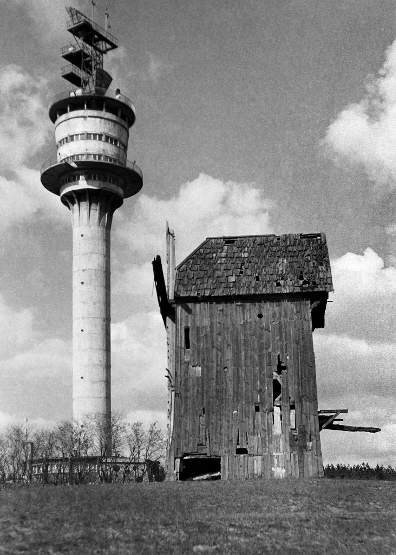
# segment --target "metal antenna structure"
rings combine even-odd
[[[62,57],[69,63],[62,68],[62,77],[67,80],[75,86],[87,90],[94,91],[98,88],[98,93],[105,92],[103,89],[107,90],[111,83],[112,79],[110,75],[103,69],[103,64],[104,54],[118,47],[118,41],[107,29],[100,26],[81,12],[73,7],[66,8],[68,16],[67,28],[74,38],[74,42],[67,45],[62,48],[61,53]],[[108,17],[108,13],[106,13],[106,21]],[[93,15],[94,13],[94,4],[93,2]]]
[[[45,188],[58,196],[71,213],[73,232],[73,420],[81,426],[88,417],[94,416],[103,432],[101,454],[111,455],[111,358],[110,335],[110,232],[113,214],[126,198],[136,194],[143,186],[142,172],[136,164],[128,162],[127,157],[129,134],[135,120],[135,109],[130,100],[117,89],[113,92],[109,88],[112,78],[103,68],[104,55],[118,46],[118,39],[74,7],[67,7],[67,30],[74,36],[74,42],[61,49],[61,55],[69,64],[62,69],[62,76],[75,87],[58,96],[49,108],[49,116],[55,127],[57,157],[44,165],[41,172],[41,181]]]

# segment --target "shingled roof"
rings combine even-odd
[[[177,266],[175,288],[175,298],[188,297],[209,297],[318,292],[328,292],[333,290],[329,257],[325,234],[287,234],[282,236],[270,235],[223,237],[208,238],[182,262]]]

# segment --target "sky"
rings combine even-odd
[[[396,54],[396,8],[393,0],[245,0],[162,0],[96,0],[97,22],[101,22],[106,7],[110,8],[112,31],[120,39],[120,48],[106,57],[105,66],[121,89],[135,103],[137,119],[130,136],[128,158],[137,162],[144,172],[144,190],[127,201],[114,215],[112,236],[112,408],[133,420],[166,422],[166,339],[153,288],[151,261],[156,254],[164,255],[166,220],[175,229],[178,262],[208,236],[271,233],[326,233],[335,289],[327,308],[325,329],[314,331],[319,405],[321,409],[349,408],[345,423],[381,427],[381,433],[371,434],[325,431],[321,433],[324,462],[396,464]],[[0,0],[0,238],[2,278],[0,282],[0,425],[26,419],[41,426],[71,417],[71,224],[68,210],[40,184],[40,167],[55,154],[53,127],[48,118],[48,107],[54,95],[69,88],[60,76],[60,48],[73,38],[66,32],[63,0]],[[90,14],[90,1],[78,0],[73,5]]]

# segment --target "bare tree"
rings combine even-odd
[[[58,453],[57,450],[57,443],[56,430],[52,429],[38,429],[33,433],[32,437],[33,449],[33,453],[35,458],[47,458],[56,457]]]
[[[4,438],[7,455],[6,462],[6,479],[16,482],[21,481],[26,477],[27,467],[30,456],[30,444],[32,440],[32,436],[31,427],[27,420],[25,425],[15,424],[9,427],[6,432]]]
[[[146,433],[145,450],[145,459],[152,461],[158,461],[163,460],[164,456],[164,452],[166,441],[163,431],[159,427],[158,423],[154,421],[149,427]]]
[[[132,470],[137,481],[141,481],[146,477],[152,478],[153,463],[158,463],[157,465],[159,468],[159,462],[163,457],[164,453],[165,441],[164,434],[156,422],[152,423],[146,432],[142,422],[135,422],[127,426],[126,440],[128,451],[128,456],[132,464]]]
[[[85,418],[82,425],[89,440],[89,454],[96,456],[104,457],[119,456],[125,444],[125,422],[119,413],[112,413],[109,431],[108,427],[101,414],[93,414],[86,417]],[[112,442],[112,447],[111,452],[108,452],[107,446],[109,433],[111,434]]]

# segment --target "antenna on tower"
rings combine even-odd
[[[63,47],[61,51],[62,57],[70,63],[62,69],[62,77],[86,93],[104,95],[110,85],[112,78],[103,68],[103,60],[106,53],[118,47],[118,40],[108,30],[109,26],[108,19],[109,15],[106,9],[105,29],[94,21],[96,1],[91,0],[92,8],[92,15],[91,19],[75,8],[71,7],[66,8],[69,19],[67,23],[67,30],[73,35],[75,42]]]

